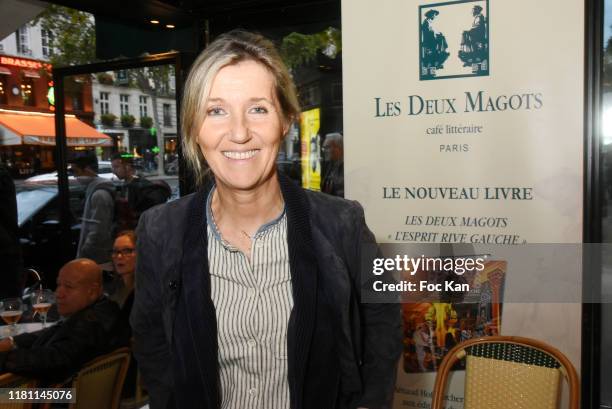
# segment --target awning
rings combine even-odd
[[[13,145],[32,145],[55,146],[55,120],[54,115],[41,113],[23,113],[12,111],[0,111],[0,146]],[[66,115],[66,133],[68,146],[113,146],[112,138],[99,132],[94,128],[81,121],[75,117],[70,115]]]
[[[12,75],[12,73],[8,68],[1,66],[0,67],[0,75]]]
[[[22,71],[24,76],[26,77],[33,78],[40,78],[40,74],[36,71],[30,70],[24,70],[26,71]]]

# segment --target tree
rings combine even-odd
[[[289,34],[282,39],[280,50],[281,56],[289,69],[294,69],[300,66],[308,63],[314,60],[319,51],[331,58],[335,58],[337,54],[341,52],[342,47],[341,36],[341,31],[332,27],[330,27],[320,32],[312,34],[303,34],[295,32]]]
[[[174,73],[174,66],[165,65],[159,66],[142,68],[130,70],[130,78],[143,93],[151,98],[153,113],[153,121],[152,126],[155,128],[156,144],[160,150],[157,156],[158,171],[159,175],[165,175],[165,170],[163,165],[163,161],[165,150],[164,137],[161,128],[161,122],[159,118],[158,101],[158,97],[164,95],[170,95],[170,78]]]
[[[61,6],[51,4],[30,24],[34,25],[40,23],[42,29],[48,31],[52,40],[53,53],[50,59],[51,63],[56,66],[80,65],[96,61],[95,48],[96,50],[95,29],[95,23],[92,15],[88,13]]]

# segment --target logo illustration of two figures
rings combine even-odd
[[[483,8],[476,4],[472,9],[473,22],[470,28],[462,32],[458,58],[463,63],[463,67],[471,67],[471,76],[488,75],[488,53],[487,20],[483,13]],[[436,9],[429,9],[426,13],[421,25],[421,79],[437,78],[438,70],[443,70],[445,63],[450,56],[449,47],[445,35],[436,29],[435,21],[440,12]]]

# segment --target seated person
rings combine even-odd
[[[115,272],[121,278],[121,286],[109,297],[114,301],[118,303],[121,308],[122,313],[128,320],[133,302],[134,292],[134,283],[135,279],[134,275],[136,266],[136,238],[134,230],[125,230],[118,233],[113,244],[112,257]]]
[[[121,280],[121,286],[115,293],[110,296],[112,300],[118,303],[121,309],[120,314],[120,327],[125,331],[125,339],[131,339],[131,329],[129,325],[129,316],[131,311],[134,298],[134,276],[136,265],[137,256],[136,251],[136,236],[133,230],[125,230],[118,233],[114,242],[112,256],[115,271]],[[135,360],[132,355],[123,390],[122,397],[127,398],[135,395],[137,378],[137,366]]]
[[[40,379],[47,382],[60,382],[76,372],[87,362],[96,357],[107,353],[128,342],[119,335],[122,331],[117,328],[119,312],[117,304],[104,297],[102,290],[102,269],[91,259],[76,259],[63,266],[58,275],[56,294],[58,312],[63,317],[57,324],[37,332],[10,337],[0,341],[0,372],[11,372]]]

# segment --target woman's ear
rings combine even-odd
[[[285,136],[286,137],[292,125],[295,121],[297,119],[292,117],[288,119],[283,121],[283,131],[282,136],[283,134],[283,140]]]

